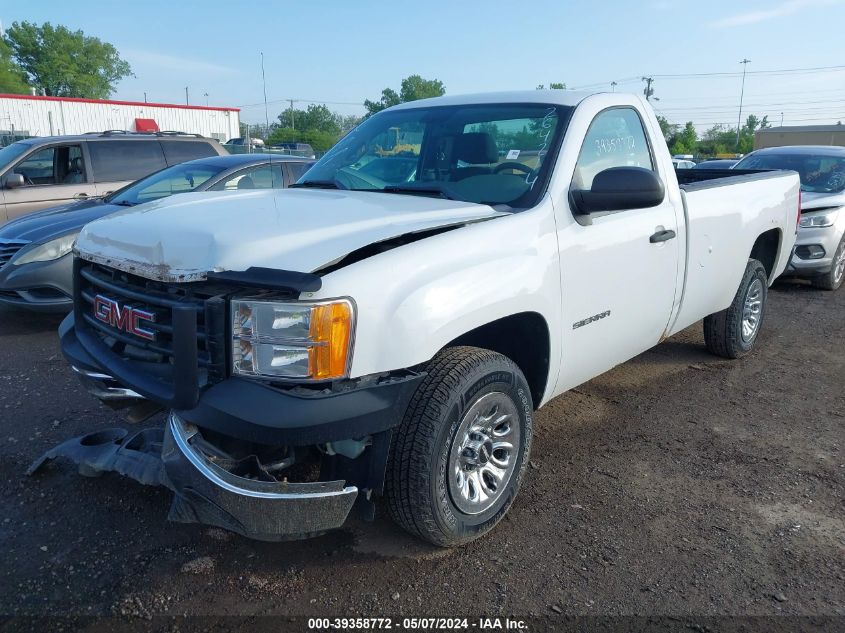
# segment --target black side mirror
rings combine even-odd
[[[4,181],[4,186],[9,189],[12,189],[24,186],[25,184],[25,179],[23,175],[16,173],[12,173],[7,175]]]
[[[657,206],[665,199],[665,187],[654,171],[642,167],[611,167],[600,172],[595,176],[590,190],[572,190],[570,194],[573,208],[576,214],[583,215],[604,211],[613,211],[646,208]]]

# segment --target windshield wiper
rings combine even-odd
[[[127,200],[125,200],[121,201],[112,202],[109,204],[114,204],[114,205],[131,207],[136,205],[137,204]]]
[[[331,189],[345,189],[345,187],[340,186],[337,181],[321,180],[314,180],[312,181],[307,181],[300,183],[296,183],[289,185],[289,188],[308,188]]]
[[[390,185],[380,189],[373,190],[387,193],[406,194],[410,195],[433,196],[439,197],[450,200],[458,199],[444,188],[433,185],[427,185],[423,187],[418,187],[398,185]]]

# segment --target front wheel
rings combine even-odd
[[[411,400],[402,422],[393,434],[386,478],[386,495],[391,517],[405,530],[436,545],[453,546],[471,541],[491,529],[505,514],[516,496],[527,464],[532,438],[532,402],[529,387],[520,369],[507,357],[484,349],[469,347],[455,347],[442,350],[426,367],[427,375]]]
[[[768,286],[767,274],[765,268],[758,260],[749,259],[742,279],[732,304],[726,309],[708,316],[704,320],[704,335],[706,347],[712,354],[733,359],[738,358],[752,349],[760,330],[765,314]]]
[[[815,287],[831,291],[836,290],[841,287],[845,278],[845,236],[843,236],[834,255],[831,270],[827,273],[817,277],[812,278],[812,282]]]

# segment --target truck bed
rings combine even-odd
[[[748,170],[726,169],[676,169],[675,172],[681,189],[688,191],[714,187],[720,187],[756,179],[782,175],[782,170]]]

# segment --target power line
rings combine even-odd
[[[280,99],[269,100],[267,104],[288,103],[291,101],[306,103],[313,103],[331,105],[348,105],[365,107],[362,102],[345,102],[316,99],[290,98],[284,98]],[[261,103],[247,104],[236,106],[242,109],[263,106],[264,102]]]
[[[841,71],[845,70],[845,65],[836,65],[834,66],[778,69],[747,71],[747,75],[779,75],[802,74],[812,74],[822,72]],[[741,77],[744,74],[741,72],[708,72],[704,73],[651,74],[649,76],[655,79],[659,78],[664,79],[709,78]],[[608,85],[609,81],[605,81],[572,87],[573,90],[579,90],[605,86]],[[617,82],[617,84],[628,83],[641,80],[641,77],[629,77],[612,80]]]

